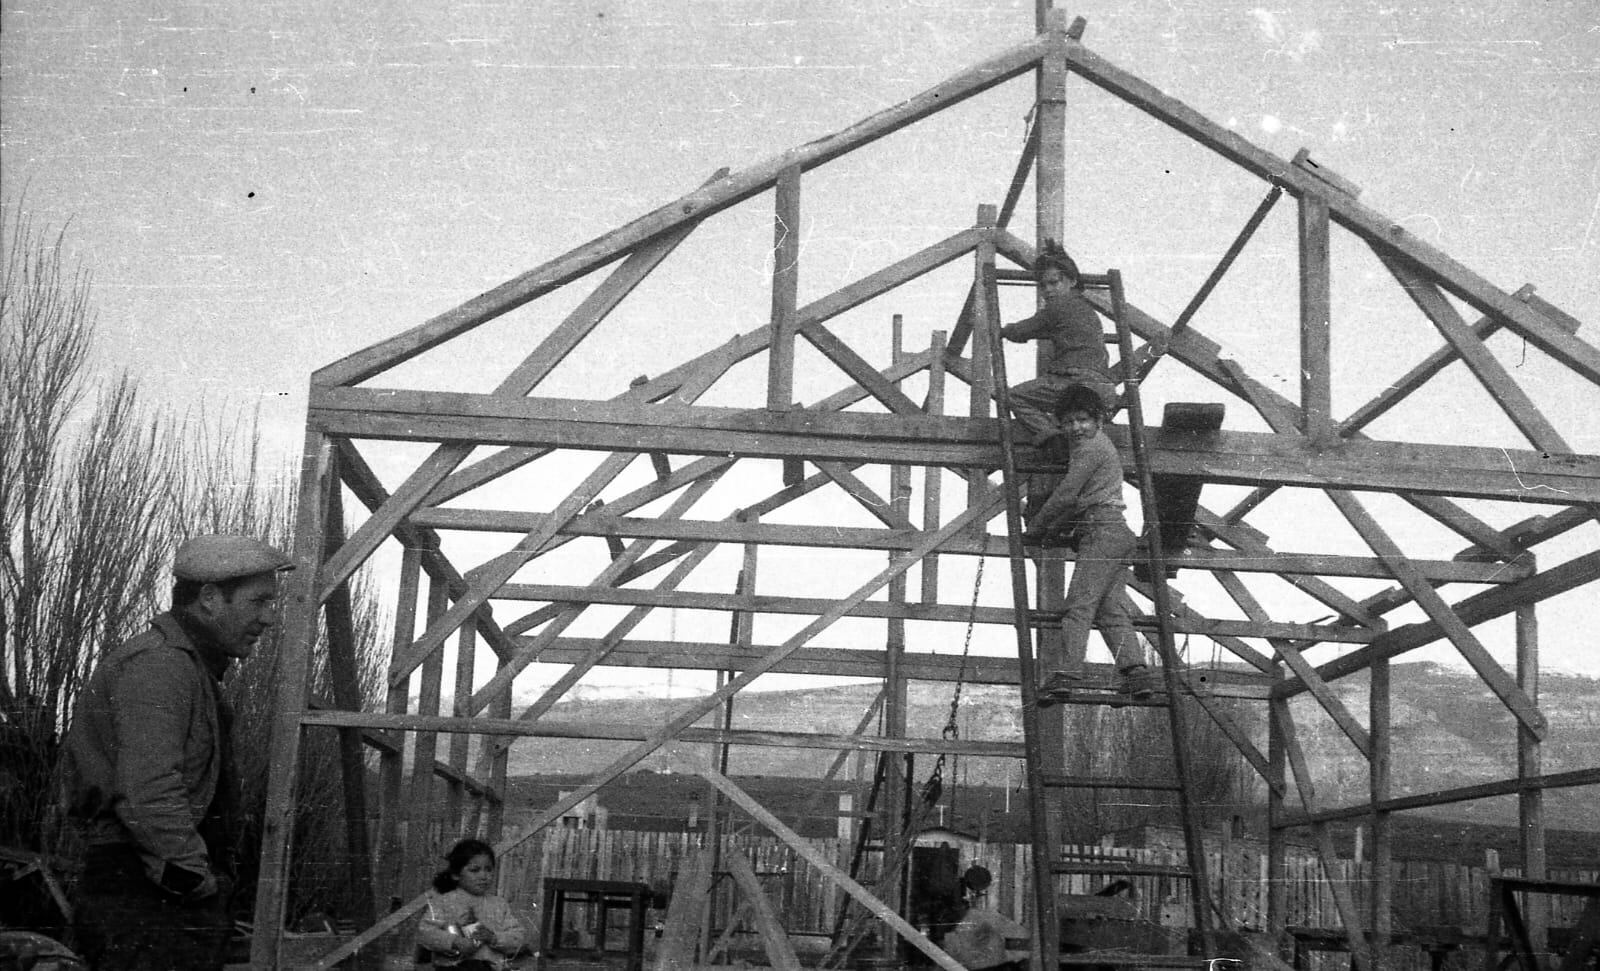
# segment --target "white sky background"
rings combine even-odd
[[[1033,2],[625,2],[166,3],[9,0],[0,11],[0,141],[5,201],[54,226],[71,220],[70,245],[93,272],[106,370],[129,366],[152,397],[175,407],[258,408],[275,449],[299,449],[309,372],[440,312],[692,190],[721,165],[738,170],[886,108],[1033,34]],[[1304,145],[1318,162],[1363,187],[1363,201],[1508,291],[1524,283],[1581,320],[1592,344],[1600,324],[1600,17],[1590,0],[1521,0],[1481,9],[1455,0],[1105,3],[1064,7],[1089,19],[1088,47],[1285,159]],[[1074,78],[1069,84],[1069,246],[1087,269],[1120,266],[1136,305],[1172,321],[1268,188]],[[924,124],[917,141],[892,139],[805,178],[801,303],[970,225],[976,203],[1001,201],[1023,141],[1031,84],[1024,79]],[[770,195],[705,224],[649,284],[540,390],[551,395],[612,396],[636,373],[654,373],[766,321]],[[1365,249],[1341,238],[1335,245],[1335,413],[1348,413],[1441,342]],[[1293,216],[1286,199],[1194,324],[1255,374],[1296,397]],[[424,357],[373,384],[486,390],[578,299],[562,295],[492,323],[451,357]],[[1372,429],[1373,436],[1528,447],[1457,365],[1444,388]],[[1532,350],[1504,336],[1491,344],[1577,452],[1600,453],[1600,396]],[[1546,667],[1600,676],[1592,586],[1542,610]],[[914,290],[841,330],[887,346],[887,314],[905,312],[911,349],[953,323],[959,299]],[[1147,388],[1153,419],[1164,399],[1217,399],[1167,363]],[[1563,541],[1568,556],[1600,545],[1593,523]],[[1292,521],[1268,530],[1278,548],[1297,549]],[[1261,427],[1240,403],[1230,404],[1229,428]],[[1532,506],[1517,514],[1483,514],[1498,525],[1552,509]],[[1013,229],[1031,239],[1031,192]],[[1502,659],[1510,646],[1492,625],[1481,630]],[[1020,315],[1027,295],[1008,290],[1007,319]],[[808,400],[841,384],[837,377],[800,391]],[[984,584],[1003,602],[1001,567]],[[733,386],[760,395],[753,371]],[[1441,536],[1444,557],[1464,543]],[[1013,380],[1032,366],[1014,356]]]

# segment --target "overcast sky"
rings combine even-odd
[[[743,168],[900,101],[1033,35],[1033,0],[423,2],[7,0],[0,10],[0,130],[5,202],[54,227],[70,221],[71,249],[93,273],[105,368],[131,367],[154,399],[175,406],[259,408],[275,448],[298,448],[310,371],[425,319],[695,188],[719,167]],[[1087,46],[1286,159],[1299,148],[1361,187],[1364,201],[1508,291],[1525,283],[1593,328],[1600,323],[1600,16],[1591,0],[1365,2],[1352,0],[1094,2],[1064,8],[1088,19]],[[1135,303],[1171,321],[1267,188],[1076,79],[1069,93],[1069,245],[1087,267],[1121,266]],[[1024,136],[1031,83],[1024,79],[805,181],[802,303],[971,224],[976,204],[1001,201]],[[765,322],[770,202],[708,222],[673,259],[683,277],[649,288],[548,384],[551,394],[615,394],[633,373],[653,372]],[[1440,342],[1359,245],[1335,242],[1335,411],[1352,409]],[[1296,395],[1292,207],[1285,201],[1196,325],[1261,377]],[[374,383],[486,389],[560,318],[560,300],[498,323],[456,357],[420,361]],[[1600,453],[1599,394],[1508,337],[1494,344],[1577,451]],[[1527,446],[1459,374],[1460,396],[1415,405],[1406,437]],[[914,346],[954,321],[949,299],[908,294],[904,310]],[[1558,666],[1600,674],[1591,649],[1560,652]],[[1597,546],[1594,524],[1575,534],[1573,550]],[[472,380],[483,361],[504,363],[488,380]],[[1230,427],[1258,427],[1236,406]],[[1016,231],[1032,237],[1026,203]]]

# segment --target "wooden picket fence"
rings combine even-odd
[[[532,915],[541,903],[545,877],[580,878],[638,882],[667,893],[689,854],[700,852],[701,834],[552,828],[507,852],[501,863],[502,891],[521,912]],[[722,852],[746,854],[790,933],[831,933],[845,893],[793,848],[770,836],[736,832],[723,838]],[[1392,905],[1395,929],[1445,925],[1480,933],[1486,925],[1490,875],[1484,869],[1436,863],[1396,862]],[[1265,854],[1236,846],[1207,854],[1213,894],[1241,926],[1258,929],[1265,925],[1268,886]],[[1288,859],[1286,924],[1329,929],[1341,927],[1330,881],[1315,856],[1301,853]],[[1025,922],[1031,905],[1031,848],[1021,844],[983,844],[962,866],[981,862],[995,876],[990,898],[997,909]],[[1189,916],[1190,882],[1169,877],[1135,876],[1132,898],[1143,919],[1185,922]],[[1067,846],[1063,853],[1085,859],[1171,864],[1184,862],[1181,849]],[[1340,860],[1332,878],[1345,883],[1364,914],[1371,864]],[[805,841],[825,859],[847,870],[851,844],[841,839],[813,839]],[[1575,924],[1583,900],[1551,897],[1551,924],[1557,926]],[[1104,885],[1107,878],[1072,875],[1061,878],[1063,893],[1090,894]],[[1561,870],[1550,873],[1552,880],[1600,882],[1600,871]],[[715,920],[724,924],[732,918],[733,893],[720,893]],[[869,870],[856,878],[870,889],[877,875]]]

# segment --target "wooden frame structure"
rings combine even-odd
[[[1010,607],[965,604],[950,559],[1005,556],[1005,538],[986,529],[1001,511],[987,335],[1000,316],[991,281],[1030,269],[1040,238],[1063,236],[1069,78],[1086,81],[1258,178],[1269,194],[1187,309],[1170,325],[1131,305],[1132,328],[1145,343],[1124,366],[1143,373],[1171,358],[1271,429],[1196,436],[1150,428],[1153,471],[1253,489],[1231,509],[1198,514],[1204,540],[1181,565],[1218,581],[1238,608],[1226,614],[1175,603],[1176,629],[1210,639],[1256,673],[1235,681],[1270,711],[1266,752],[1236,730],[1231,736],[1270,791],[1274,867],[1282,864],[1286,831],[1308,826],[1331,855],[1327,823],[1369,817],[1376,862],[1388,861],[1390,814],[1419,806],[1507,793],[1520,797],[1528,878],[1543,877],[1541,794],[1547,787],[1600,784],[1600,770],[1543,775],[1535,604],[1600,578],[1600,549],[1547,565],[1539,547],[1591,521],[1600,505],[1600,455],[1576,454],[1484,340],[1506,329],[1592,386],[1600,385],[1600,350],[1576,336],[1577,322],[1525,289],[1508,294],[1360,202],[1353,187],[1308,159],[1273,156],[1096,54],[1082,42],[1083,27],[1049,12],[1036,36],[844,130],[730,174],[404,332],[320,369],[311,383],[282,695],[275,730],[253,966],[278,967],[300,746],[307,732],[338,731],[346,760],[350,842],[383,892],[410,896],[401,876],[437,853],[430,831],[500,834],[507,745],[522,738],[581,737],[633,743],[624,756],[536,816],[532,830],[543,826],[672,741],[1019,757],[1019,742],[905,738],[906,680],[954,680],[957,660],[908,645],[906,623],[1009,624]],[[799,299],[801,189],[811,171],[934,115],[1032,76],[1033,127],[1003,202],[917,252],[808,303]],[[540,396],[541,383],[703,222],[770,193],[775,205],[771,279],[771,318],[652,376],[581,399]],[[1391,660],[1443,639],[1452,644],[1516,720],[1517,764],[1502,783],[1397,797],[1391,788]],[[1228,359],[1190,320],[1281,195],[1298,209],[1300,400],[1291,400]],[[1336,413],[1330,240],[1341,233],[1369,247],[1444,339],[1411,373],[1341,419]],[[886,679],[883,732],[838,736],[695,727],[761,675],[777,672]],[[596,280],[583,298],[487,392],[404,390],[381,385],[386,372],[522,306]],[[549,724],[540,717],[595,665],[722,671],[718,688],[665,725]],[[1459,441],[1370,439],[1363,430],[1459,360],[1529,441],[1518,451]],[[351,641],[347,582],[382,550],[399,554],[386,708],[361,711]],[[956,273],[947,320],[907,351],[900,319],[886,363],[851,343],[843,321],[858,307],[948,266]],[[1250,518],[1278,490],[1324,494],[1369,552],[1278,552]],[[1298,743],[1289,701],[1308,693],[1371,767],[1361,799],[1317,789]],[[813,597],[756,572],[769,546],[847,552],[848,595]],[[1464,544],[1458,556],[1408,550],[1367,497],[1389,492]],[[728,642],[668,639],[639,632],[654,611],[724,611],[734,619]],[[768,519],[791,504],[823,492],[848,498],[874,525]],[[700,404],[740,363],[766,356],[764,393],[736,406]],[[1261,584],[1290,584],[1334,616],[1314,623],[1272,615]],[[1377,885],[1369,914],[1342,900],[1350,939],[1387,939],[1388,887]],[[519,510],[474,506],[481,491],[528,468],[539,473]],[[1516,617],[1516,670],[1498,663],[1473,628],[1507,614]],[[533,703],[513,711],[512,687],[532,662],[571,667]],[[393,441],[427,446],[394,487],[383,485],[372,457]],[[881,646],[819,646],[817,638],[842,619],[881,624]],[[685,589],[715,552],[731,549],[739,577],[716,592]],[[413,899],[316,964],[325,968],[415,914]],[[310,652],[326,629],[335,696],[310,697]],[[1329,684],[1362,671],[1371,679],[1368,718],[1358,719]],[[832,368],[836,392],[796,406],[797,373]],[[755,466],[766,487],[717,506],[719,480]],[[1497,526],[1473,504],[1536,503],[1539,516]],[[1008,230],[1031,174],[1036,208],[1032,241]],[[1066,568],[1047,561],[1037,577],[1046,619]],[[981,678],[1016,682],[1017,664],[985,659]],[[1351,577],[1387,583],[1364,598],[1342,587]],[[710,768],[718,789],[742,807],[754,802]],[[592,554],[586,581],[556,552]],[[1385,616],[1410,604],[1423,619],[1392,627]],[[611,618],[598,636],[576,636],[597,612]],[[377,785],[366,784],[365,752],[377,751]],[[346,535],[348,497],[367,511]],[[378,821],[373,847],[364,824],[370,804]],[[506,533],[489,557],[469,552]],[[480,640],[496,665],[479,671]],[[1342,649],[1314,664],[1320,644]],[[1193,686],[1202,707],[1216,689]],[[1355,949],[1363,966],[1383,956]]]

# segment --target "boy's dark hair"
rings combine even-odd
[[[1053,266],[1065,274],[1072,285],[1077,286],[1082,279],[1077,266],[1058,241],[1047,238],[1041,246],[1035,268],[1036,276],[1042,281],[1045,268]]]
[[[440,893],[447,893],[458,886],[457,874],[467,866],[476,856],[487,855],[493,865],[495,861],[494,849],[486,842],[473,838],[459,840],[446,855],[446,868],[435,875],[432,882],[434,889]]]
[[[1084,412],[1097,421],[1104,421],[1107,409],[1105,403],[1098,393],[1085,385],[1073,385],[1064,392],[1058,401],[1054,414],[1059,418],[1073,411]]]
[[[231,602],[235,592],[251,576],[242,576],[219,581],[175,580],[172,591],[172,608],[177,609],[189,606],[196,602],[204,586],[210,583],[218,588],[227,600]]]

